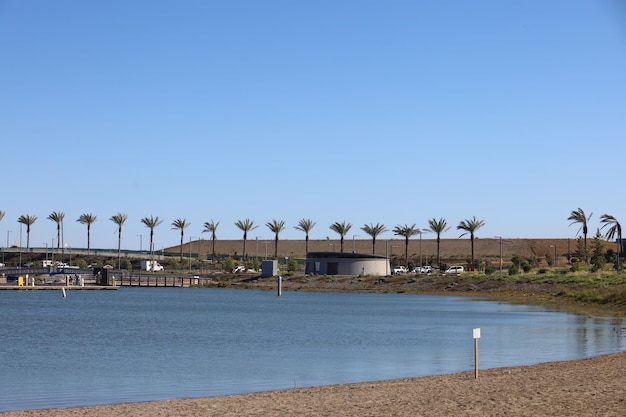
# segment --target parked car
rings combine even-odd
[[[5,264],[4,263],[0,263],[0,268],[1,268],[5,267]]]
[[[434,270],[432,266],[428,265],[420,267],[419,266],[414,268],[412,271],[414,273],[421,273],[425,274],[432,273]]]
[[[405,274],[408,272],[406,267],[404,266],[395,266],[392,271],[392,272],[394,275],[399,274]]]
[[[445,272],[447,274],[460,274],[464,272],[464,267],[462,266],[451,266],[447,268]]]

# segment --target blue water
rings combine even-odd
[[[626,350],[626,339],[620,329],[626,324],[609,318],[579,316],[547,311],[538,307],[512,305],[466,298],[399,294],[359,294],[288,292],[279,298],[271,291],[214,289],[146,288],[123,288],[117,291],[69,291],[65,299],[59,291],[3,291],[0,295],[0,305],[3,316],[0,331],[0,411],[61,407],[222,395],[298,387],[390,379],[473,370],[473,328],[481,328],[479,347],[481,369],[581,358]]]

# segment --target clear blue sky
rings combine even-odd
[[[414,224],[425,229],[428,219],[444,217],[452,227],[443,238],[458,238],[457,223],[474,215],[486,223],[476,236],[518,238],[574,237],[578,229],[566,219],[578,207],[591,214],[590,235],[595,233],[600,215],[608,212],[626,224],[625,162],[626,116],[626,3],[615,0],[423,1],[290,1],[136,1],[0,0],[0,131],[2,182],[0,241],[4,247],[8,230],[13,244],[19,234],[18,216],[26,213],[39,217],[31,230],[31,246],[42,246],[56,236],[56,224],[45,218],[53,211],[65,211],[65,244],[74,247],[86,247],[86,228],[75,221],[83,212],[99,216],[91,231],[93,247],[117,247],[115,225],[108,219],[119,211],[128,215],[121,246],[138,250],[140,233],[146,249],[149,231],[139,220],[152,214],[164,220],[155,231],[156,248],[177,245],[180,233],[170,228],[176,217],[192,222],[184,237],[210,238],[201,232],[204,221],[219,220],[218,239],[241,239],[234,222],[250,217],[258,226],[248,237],[273,238],[265,223],[275,218],[287,222],[280,239],[303,239],[304,235],[293,228],[302,217],[317,221],[310,238],[338,238],[328,227],[337,220],[354,224],[348,237],[369,238],[360,229],[365,223]],[[394,237],[390,231],[378,238]]]

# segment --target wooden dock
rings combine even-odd
[[[186,288],[200,286],[205,286],[209,285],[213,282],[211,278],[169,275],[143,274],[134,274],[132,275],[122,275],[115,276],[115,285],[120,286],[155,287],[181,287]]]

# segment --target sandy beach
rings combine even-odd
[[[40,416],[45,417],[74,416],[88,417],[97,416],[135,416],[139,417],[170,416],[442,416],[626,416],[626,352],[587,359],[541,364],[532,366],[500,368],[480,371],[477,380],[473,371],[454,374],[365,383],[306,388],[232,396],[123,404],[65,409],[35,410],[0,413],[4,417]]]

